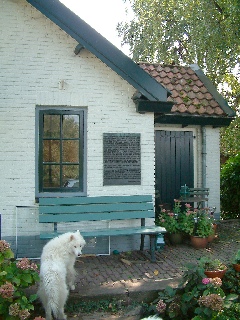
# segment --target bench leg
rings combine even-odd
[[[143,234],[141,234],[141,239],[140,250],[143,251],[144,249],[144,239],[145,235]]]
[[[151,262],[156,262],[155,251],[156,247],[155,249],[156,245],[156,235],[154,234],[149,235],[150,237],[150,248],[151,258]]]

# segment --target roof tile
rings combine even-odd
[[[211,116],[220,116],[224,115],[224,112],[200,79],[194,71],[189,67],[180,66],[172,65],[165,65],[146,63],[138,63],[142,68],[165,87],[173,93],[168,99],[168,101],[174,101],[175,103],[172,108],[171,113],[187,113],[192,115]]]

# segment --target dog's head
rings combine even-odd
[[[76,232],[70,235],[70,237],[69,241],[72,251],[75,255],[76,256],[80,256],[82,254],[82,250],[86,243],[84,239],[80,233],[79,231]]]

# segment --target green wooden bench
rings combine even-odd
[[[53,223],[53,230],[49,232],[44,232],[40,233],[40,239],[50,239],[55,237],[62,233],[58,231],[58,223],[73,223],[88,221],[107,221],[120,220],[139,219],[139,226],[135,227],[106,228],[90,230],[82,229],[76,224],[76,230],[67,230],[70,231],[74,231],[79,230],[83,237],[119,236],[126,235],[141,235],[140,251],[144,249],[144,236],[149,234],[150,240],[151,261],[156,261],[155,253],[156,247],[156,240],[157,236],[166,232],[165,228],[159,227],[154,225],[148,226],[145,225],[145,218],[155,218],[155,214],[151,195],[137,195],[133,196],[110,196],[88,197],[63,197],[39,198],[39,223]]]
[[[204,205],[205,202],[208,202],[209,188],[188,188],[186,185],[185,187],[181,187],[180,194],[180,199],[178,199],[182,202],[189,203],[196,202],[197,204],[197,208],[199,208]]]

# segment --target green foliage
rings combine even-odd
[[[182,232],[182,225],[183,215],[186,213],[181,211],[181,206],[180,202],[176,201],[175,200],[174,209],[170,211],[163,209],[161,205],[160,207],[160,211],[157,216],[156,220],[156,224],[165,228],[167,232],[171,233],[175,233]]]
[[[123,36],[123,43],[128,43],[133,54],[133,59],[137,61],[154,61],[166,63],[182,63],[180,62],[189,63],[197,62],[202,68],[207,69],[208,73],[222,78],[226,70],[234,68],[238,61],[240,48],[239,49],[240,26],[240,9],[238,0],[220,0],[216,1],[202,0],[198,1],[184,0],[129,0],[136,18],[129,23],[118,25],[119,34]]]
[[[233,290],[230,293],[219,278],[209,279],[204,274],[204,270],[200,264],[188,264],[187,269],[184,273],[182,279],[177,288],[168,287],[163,291],[159,293],[159,297],[154,301],[149,308],[149,313],[158,313],[164,319],[171,319],[186,320],[190,319],[199,320],[209,320],[207,319],[226,320],[228,319],[235,320],[239,319],[240,314],[238,290],[235,285]]]
[[[223,219],[227,219],[240,218],[240,152],[239,154],[231,158],[222,166],[221,171],[221,180],[220,178],[221,184],[221,215]]]
[[[227,268],[219,259],[212,259],[208,257],[201,257],[201,259],[199,261],[199,266],[205,270],[212,271],[219,270],[223,270]]]
[[[235,255],[234,254],[233,263],[236,264],[240,264],[240,251],[239,249]]]
[[[102,312],[109,312],[114,313],[125,309],[130,304],[126,302],[126,301],[122,300],[110,299],[104,299],[106,300],[90,301],[68,301],[67,305],[66,306],[66,310],[71,313],[83,313]],[[141,305],[143,309],[148,307],[147,306],[147,305],[143,303],[134,302],[130,305],[132,306],[136,306]]]
[[[230,157],[236,156],[240,151],[240,118],[239,116],[234,119],[229,126],[225,128],[221,128],[220,135],[221,133],[221,155],[222,155],[228,159]]]
[[[227,89],[223,89],[222,93],[229,102],[237,114],[236,118],[231,123],[227,128],[221,128],[221,155],[228,158],[235,156],[240,152],[240,119],[239,114],[240,110],[239,105],[240,107],[240,81],[235,76],[231,75],[226,75],[224,80],[231,86]]]
[[[212,220],[209,214],[209,209],[196,209],[192,210],[190,204],[185,203],[185,209],[181,211],[181,204],[179,200],[174,199],[174,207],[173,212],[161,208],[161,209],[157,216],[156,224],[165,228],[168,232],[173,233],[182,232],[191,235],[203,237],[207,237],[214,233],[212,225]]]
[[[235,293],[239,295],[240,298],[240,273],[236,271],[235,270],[232,266],[229,266],[223,278],[223,283],[222,287],[225,292],[230,293],[234,292]]]
[[[30,262],[28,259],[24,258],[18,261],[13,259],[14,255],[11,249],[9,244],[4,240],[0,240],[0,315],[4,316],[4,320],[25,319],[30,318],[31,312],[34,308],[33,303],[37,297],[35,293],[29,296],[26,295],[25,289],[35,284],[39,279],[38,270],[38,266],[35,264]]]
[[[191,231],[190,230],[190,235],[192,235],[202,237],[208,237],[208,236],[213,234],[214,233],[212,223],[212,221],[207,211],[203,209],[199,209],[199,210],[195,212],[195,222],[193,227]]]

